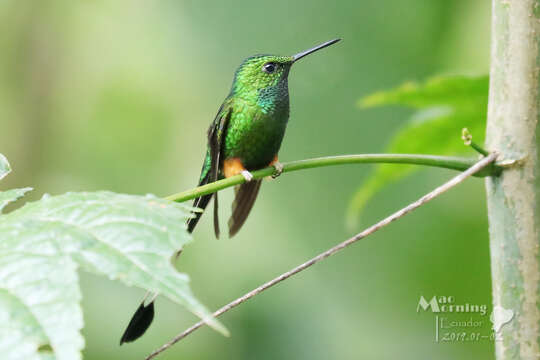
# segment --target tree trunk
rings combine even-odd
[[[500,329],[495,343],[497,360],[518,359],[540,359],[540,260],[539,256],[540,216],[540,186],[538,146],[537,142],[539,111],[539,80],[540,0],[493,0],[490,87],[486,147],[499,153],[499,161],[515,162],[506,169],[500,177],[486,179],[494,305],[496,322],[504,322],[505,311],[500,308],[509,309],[506,314],[514,317]]]

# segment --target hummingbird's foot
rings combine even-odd
[[[271,175],[272,179],[275,179],[282,174],[283,170],[283,164],[281,164],[278,160],[271,165],[275,168],[275,170],[274,174]]]
[[[247,170],[243,170],[240,174],[243,176],[247,183],[248,182],[249,182],[253,180],[253,175]]]

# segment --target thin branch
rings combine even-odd
[[[213,317],[218,317],[229,310],[248,300],[267,289],[313,265],[318,262],[336,253],[361,239],[362,239],[409,213],[452,188],[462,182],[469,177],[479,172],[492,164],[496,160],[497,154],[493,153],[485,157],[468,169],[419,199],[347,240],[335,246],[287,272],[260,286],[231,302],[213,313]],[[149,360],[154,358],[167,349],[205,324],[203,321],[200,321],[181,333],[146,357],[145,360]]]
[[[360,154],[356,155],[346,155],[325,157],[294,161],[282,164],[284,173],[305,169],[338,165],[361,163],[380,163],[411,164],[445,168],[460,171],[465,171],[476,163],[477,159],[471,158],[410,154]],[[238,175],[225,179],[221,180],[186,191],[168,196],[166,199],[178,202],[182,202],[215,192],[225,188],[231,187],[245,182],[245,177]],[[501,168],[495,164],[491,164],[474,175],[482,177],[500,174]],[[263,169],[252,172],[253,178],[258,179],[273,175],[275,171],[275,167],[268,167]]]

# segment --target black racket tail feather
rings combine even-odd
[[[134,341],[143,335],[151,324],[154,317],[154,301],[150,302],[148,305],[144,305],[144,299],[131,319],[125,331],[120,340],[120,346],[124,343],[130,342]]]

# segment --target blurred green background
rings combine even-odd
[[[379,152],[411,112],[398,107],[360,111],[354,104],[360,96],[439,73],[483,74],[488,70],[490,1],[482,0],[246,1],[25,1],[5,0],[0,3],[0,150],[10,161],[15,171],[2,184],[2,188],[34,186],[33,200],[48,192],[108,190],[129,193],[166,195],[193,187],[198,177],[206,140],[206,129],[229,90],[233,72],[243,58],[256,53],[291,54],[337,36],[345,40],[295,65],[290,75],[291,119],[279,158],[283,161],[326,155]],[[221,317],[233,335],[227,339],[208,329],[200,330],[164,354],[161,359],[476,359],[493,357],[493,343],[435,343],[434,313],[416,313],[419,296],[453,295],[458,303],[487,304],[491,308],[488,239],[482,179],[474,179],[340,254],[283,283]],[[350,198],[373,167],[362,165],[301,171],[265,183],[250,219],[237,237],[215,241],[209,215],[203,218],[192,243],[180,258],[179,269],[190,274],[195,295],[212,310],[333,245],[415,199],[454,174],[450,171],[430,168],[385,189],[367,207],[356,230],[345,228],[345,212]],[[196,320],[191,314],[164,299],[159,299],[155,324],[139,342],[118,347],[119,337],[145,291],[82,273],[86,340],[85,359],[139,359]],[[227,190],[222,201],[222,220],[228,216],[232,190]],[[487,315],[479,331],[490,332]],[[471,317],[453,315],[452,320]]]

